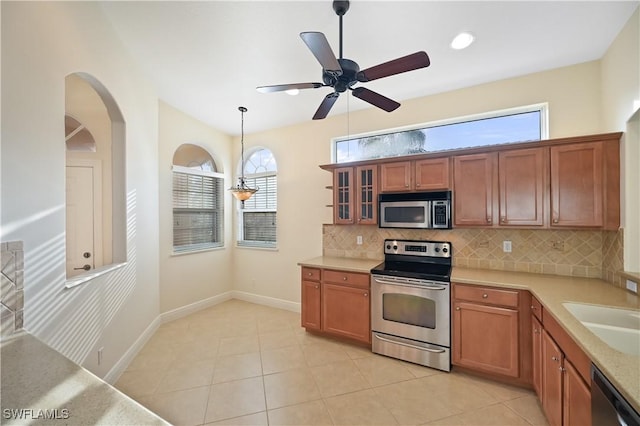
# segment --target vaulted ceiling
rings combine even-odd
[[[177,1],[103,2],[101,6],[123,43],[156,87],[162,100],[228,134],[239,134],[239,105],[246,105],[245,132],[252,132],[309,121],[324,97],[332,90],[326,87],[301,91],[297,97],[281,93],[259,94],[254,88],[265,85],[322,81],[321,67],[299,36],[302,31],[319,31],[325,34],[335,53],[339,53],[338,20],[330,1],[257,1]],[[362,69],[421,50],[428,52],[432,64],[427,68],[366,83],[366,87],[400,102],[404,100],[601,58],[640,3],[635,1],[377,1],[353,0],[344,19],[344,57],[356,61]],[[368,103],[344,93],[336,103],[329,116],[372,107]],[[457,51],[449,47],[452,38],[461,31],[471,32],[477,39],[468,49]]]

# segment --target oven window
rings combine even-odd
[[[385,207],[385,221],[389,223],[425,223],[426,208],[423,206],[405,206],[403,207]]]
[[[436,305],[435,301],[427,298],[411,295],[394,293],[386,293],[382,295],[383,319],[390,321],[433,329],[436,327]]]

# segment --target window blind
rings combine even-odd
[[[265,175],[263,176],[250,176],[245,178],[245,181],[249,187],[256,187],[260,189],[249,200],[245,201],[244,209],[240,211],[241,217],[241,227],[242,237],[238,245],[253,246],[262,246],[271,247],[275,246],[276,240],[277,220],[277,182],[276,175]]]
[[[181,252],[220,246],[223,244],[223,203],[224,183],[222,178],[197,174],[192,174],[173,171],[173,243],[174,251]]]

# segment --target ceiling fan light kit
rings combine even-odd
[[[390,76],[427,67],[431,64],[427,52],[421,51],[402,57],[362,70],[355,61],[342,57],[342,19],[348,10],[350,2],[333,0],[333,8],[339,19],[339,58],[334,54],[324,34],[320,32],[303,32],[299,35],[322,67],[322,82],[283,84],[257,87],[257,92],[266,93],[307,89],[314,89],[322,87],[330,87],[334,90],[326,96],[314,114],[313,119],[325,119],[341,93],[350,90],[354,96],[387,112],[395,111],[401,104],[365,87],[352,87],[358,83],[363,83]]]

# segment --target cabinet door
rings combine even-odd
[[[357,215],[357,222],[360,224],[377,224],[377,197],[378,193],[377,174],[377,166],[361,166],[356,168],[356,185],[357,195],[356,199]]]
[[[353,191],[354,183],[353,168],[349,167],[350,168],[338,168],[334,170],[334,183],[333,187],[334,195],[334,224],[351,224],[354,222],[353,211]]]
[[[415,172],[415,189],[419,191],[424,190],[442,190],[450,188],[450,158],[440,158],[438,159],[422,160],[416,161],[414,166]]]
[[[301,325],[307,329],[320,330],[321,328],[321,287],[319,282],[302,280],[301,297]]]
[[[452,345],[453,361],[454,365],[469,367],[477,370],[514,377],[519,377],[519,353],[518,310],[457,301],[454,303],[453,320],[453,340]]]
[[[491,153],[460,156],[454,157],[454,225],[459,226],[491,226],[494,220],[493,215],[493,201],[496,182],[494,178],[496,169],[495,167],[496,155]]]
[[[539,398],[541,398],[542,390],[542,326],[538,319],[533,315],[531,316],[532,330],[532,361],[533,365],[532,372],[533,378],[532,383],[535,391]]]
[[[322,330],[326,332],[339,335],[360,341],[370,343],[371,334],[370,327],[370,303],[369,290],[360,288],[324,283],[322,289],[323,293],[322,302]]]
[[[603,164],[602,143],[598,142],[569,145],[555,146],[550,148],[551,178],[551,226],[590,227],[603,227]]]
[[[590,389],[580,376],[572,364],[565,358],[564,367],[563,410],[563,424],[568,426],[571,425],[592,425],[591,410],[591,393]]]
[[[498,162],[499,190],[499,226],[541,226],[545,223],[543,219],[544,209],[544,193],[547,164],[545,160],[547,151],[543,148],[535,148],[531,149],[523,149],[500,152]]]
[[[412,169],[410,161],[402,161],[404,162],[383,163],[380,165],[381,181],[381,192],[400,192],[412,190]]]
[[[562,395],[563,388],[562,379],[562,373],[563,355],[560,349],[548,333],[543,329],[542,334],[542,406],[548,421],[553,426],[562,426],[562,406],[563,402]]]

